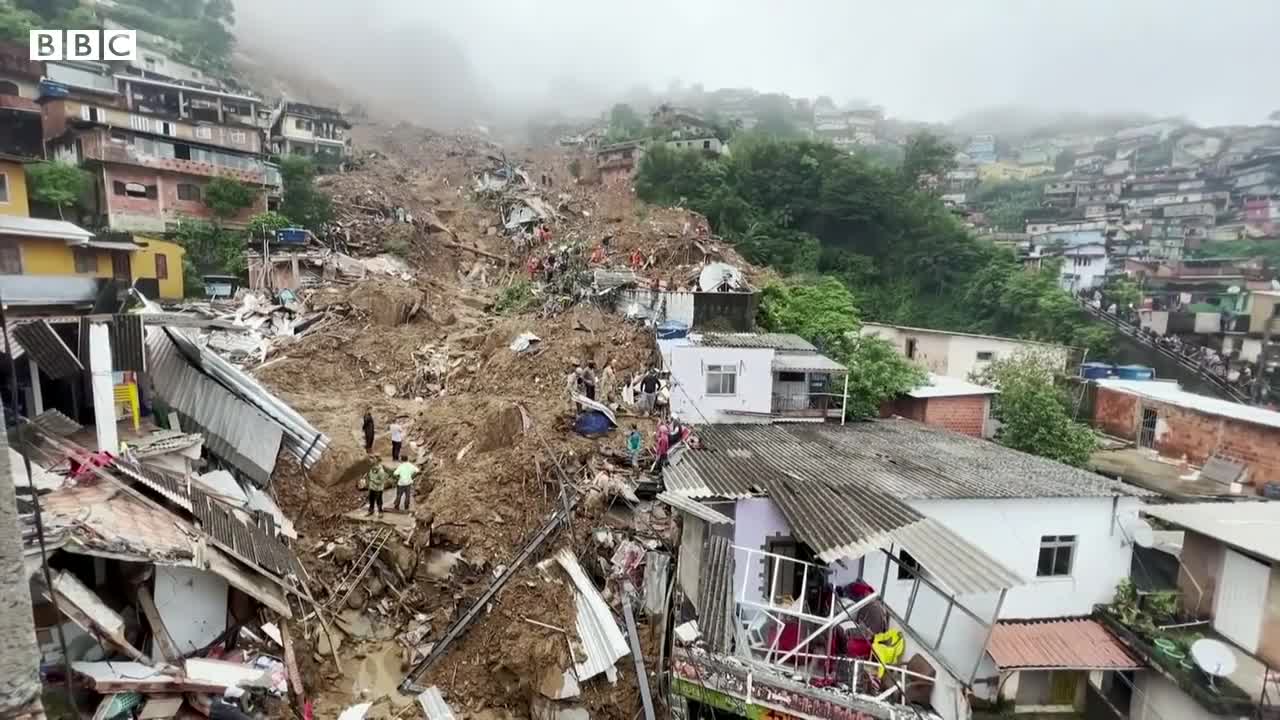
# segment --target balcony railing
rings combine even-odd
[[[62,305],[75,305],[93,302],[98,294],[100,281],[96,278],[81,276],[35,275],[0,275],[0,294],[6,304],[29,306]]]
[[[161,157],[141,153],[128,146],[113,144],[86,144],[84,148],[84,159],[127,164],[193,175],[214,177],[226,175],[251,184],[269,184],[267,166],[263,162],[256,160],[247,161],[248,168],[224,166],[212,163],[176,158]]]
[[[836,407],[830,394],[802,392],[794,393],[773,393],[772,398],[771,411],[773,415],[781,417],[798,418],[823,418],[827,417],[829,409]]]

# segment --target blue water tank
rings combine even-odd
[[[306,245],[308,241],[309,231],[302,228],[291,227],[276,230],[275,237],[276,243],[284,245]]]
[[[1098,362],[1089,362],[1080,365],[1080,377],[1087,379],[1101,379],[1109,377],[1114,373],[1114,366],[1108,363]]]
[[[1154,370],[1152,367],[1140,365],[1124,365],[1116,367],[1116,374],[1118,378],[1126,380],[1152,380],[1154,377]]]

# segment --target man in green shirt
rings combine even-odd
[[[388,480],[387,472],[380,459],[375,455],[370,455],[373,464],[366,476],[366,485],[368,492],[368,499],[369,509],[366,515],[373,516],[376,507],[377,514],[381,516],[383,512],[383,494],[387,486]]]
[[[393,508],[397,510],[401,509],[401,502],[403,498],[403,511],[409,511],[414,478],[419,468],[406,460],[398,465],[392,473],[396,479],[396,495]]]

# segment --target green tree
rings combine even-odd
[[[1096,436],[1088,426],[1072,420],[1070,401],[1066,393],[1057,383],[1057,367],[1052,357],[1044,353],[1024,353],[994,362],[970,380],[998,388],[999,392],[993,403],[993,415],[1001,424],[995,440],[1008,447],[1075,466],[1084,466],[1097,445]]]
[[[205,204],[219,221],[225,221],[234,217],[242,211],[252,206],[257,198],[258,190],[250,185],[228,176],[217,176],[205,185],[203,195],[203,200]]]
[[[251,238],[261,238],[265,236],[273,236],[277,230],[293,226],[292,221],[282,214],[274,211],[268,211],[251,216],[247,229]]]
[[[1120,311],[1124,311],[1131,307],[1135,307],[1141,302],[1142,292],[1137,283],[1125,275],[1116,275],[1108,278],[1102,290],[1104,301],[1107,305],[1114,303]]]
[[[244,250],[245,238],[243,234],[223,228],[219,225],[198,220],[182,219],[168,234],[169,238],[184,247],[184,287],[189,297],[203,294],[203,275],[213,274],[238,275],[244,268]]]
[[[318,232],[331,219],[332,209],[330,199],[315,187],[315,167],[307,158],[290,155],[281,160],[280,165],[283,187],[283,196],[279,212],[302,226]]]
[[[44,24],[41,17],[30,11],[15,6],[4,0],[0,0],[0,40],[4,40],[14,43],[24,43],[28,41],[30,30],[42,28]]]
[[[816,278],[795,278],[788,282],[770,284],[763,289],[757,322],[766,330],[800,335],[848,368],[848,395],[845,407],[845,416],[854,419],[875,417],[883,403],[923,383],[927,377],[925,372],[905,359],[887,342],[879,338],[859,336],[857,315],[852,295],[842,283],[831,277]],[[843,391],[843,386],[831,392]]]
[[[913,185],[917,185],[928,177],[940,178],[955,167],[955,148],[936,135],[925,131],[920,131],[909,136],[904,149],[904,156],[900,171],[905,180]]]
[[[618,142],[637,137],[643,132],[645,124],[644,118],[628,104],[620,103],[613,106],[610,112],[609,123],[609,140]]]
[[[65,219],[64,208],[78,204],[82,196],[87,192],[91,179],[89,173],[74,165],[63,162],[46,162],[33,163],[25,168],[32,198],[39,202],[55,206],[61,219]]]

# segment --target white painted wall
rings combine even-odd
[[[155,567],[155,583],[154,600],[160,616],[180,652],[186,653],[205,647],[227,628],[228,583],[220,577],[212,573],[194,568],[161,566]]]
[[[652,317],[661,320],[673,320],[693,326],[695,293],[685,291],[654,291],[647,289],[630,289],[620,291],[618,309],[629,316]]]
[[[1114,523],[1112,498],[1041,498],[1037,499],[927,500],[908,501],[922,514],[934,518],[1023,577],[1028,584],[1009,590],[999,616],[1003,619],[1029,619],[1089,615],[1095,604],[1111,601],[1116,584],[1128,576],[1132,553],[1120,528],[1137,517],[1137,498],[1120,498],[1116,503]],[[986,630],[980,622],[954,609],[942,630],[947,604],[946,596],[922,584],[913,604],[910,599],[913,580],[897,578],[897,568],[879,552],[831,566],[834,583],[849,583],[860,575],[881,592],[882,599],[902,618],[911,606],[910,629],[916,639],[908,643],[907,655],[915,649],[932,651],[966,682],[983,650]],[[763,549],[769,537],[793,535],[784,517],[767,497],[737,500],[733,543],[739,547]],[[1077,537],[1071,577],[1036,579],[1040,540],[1043,535],[1073,535]],[[767,595],[761,579],[765,568],[758,556],[748,565],[744,552],[735,555],[735,600],[746,579],[745,598],[763,603]],[[957,600],[985,621],[993,615],[998,599],[998,593],[963,595]],[[997,669],[983,656],[978,677],[994,675]],[[942,637],[936,652],[931,648]],[[886,583],[885,565],[890,565]]]
[[[887,339],[905,358],[909,339],[915,339],[916,347],[914,361],[932,372],[943,376],[967,380],[970,374],[985,367],[990,362],[977,359],[979,353],[990,352],[995,360],[1014,356],[1020,352],[1049,353],[1064,371],[1071,355],[1068,347],[1021,341],[1014,339],[915,330],[867,323],[862,326],[861,333]]]
[[[1224,720],[1233,717],[1210,713],[1206,708],[1158,673],[1153,671],[1137,672],[1134,684],[1135,690],[1130,709],[1130,717],[1134,720],[1211,720],[1217,718]]]
[[[770,423],[773,349],[720,348],[689,345],[671,348],[670,369],[673,385],[671,396],[672,411],[680,417],[694,423]],[[705,370],[708,365],[733,365],[738,369],[734,395],[708,395]],[[727,411],[757,414],[753,415],[734,414]]]

